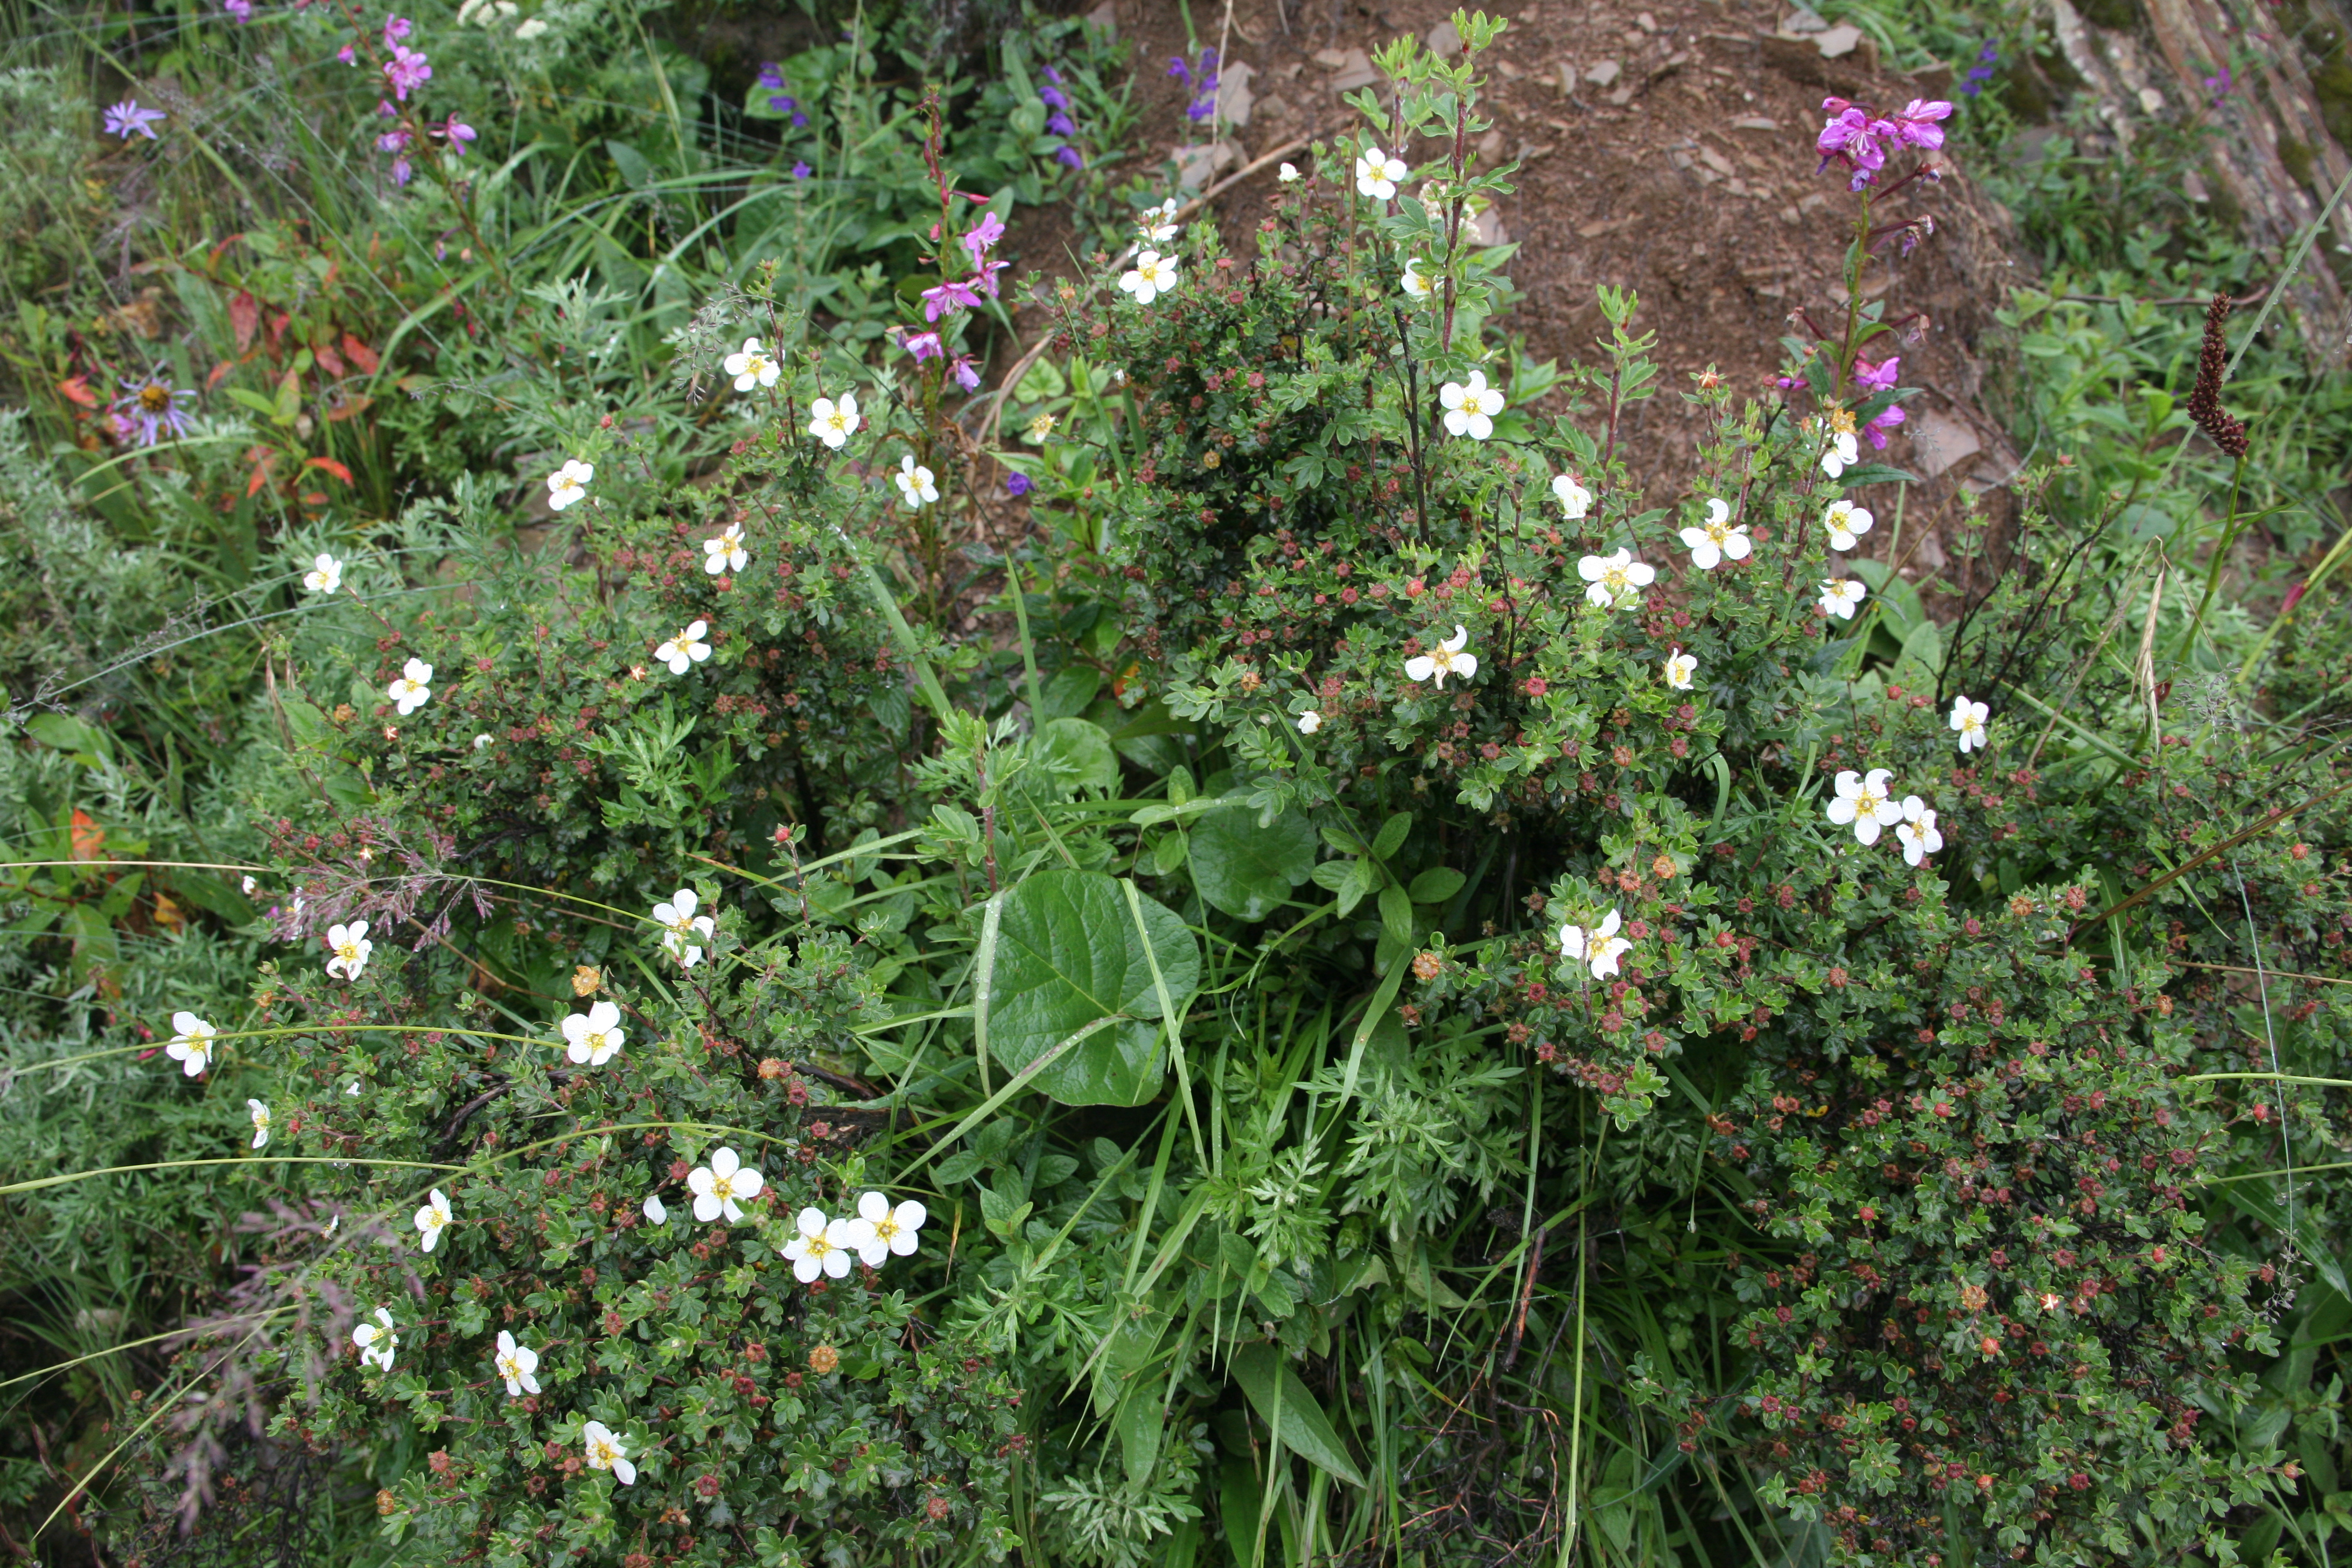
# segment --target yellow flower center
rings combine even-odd
[[[1705,531],[1710,540],[1719,548],[1727,542],[1733,531],[1732,526],[1727,521],[1710,521],[1706,526]]]
[[[142,411],[151,414],[161,414],[168,410],[172,404],[173,395],[171,389],[161,384],[152,382],[140,389],[136,399]]]
[[[428,1207],[425,1212],[424,1222],[425,1227],[429,1230],[436,1230],[447,1223],[446,1217],[436,1209]]]
[[[731,1177],[719,1175],[714,1172],[711,1194],[717,1201],[725,1202],[733,1196],[733,1182]]]
[[[583,1043],[592,1054],[603,1051],[605,1047],[605,1034],[602,1031],[593,1031],[585,1036]]]
[[[610,1469],[618,1455],[614,1446],[607,1441],[600,1440],[591,1445],[589,1458],[593,1468]]]
[[[847,417],[837,410],[825,416],[825,422],[829,429],[846,434],[848,426]]]
[[[1855,432],[1856,426],[1852,412],[1843,408],[1835,408],[1828,416],[1828,426],[1833,435],[1853,436]]]
[[[497,1362],[498,1369],[502,1378],[510,1382],[519,1382],[521,1375],[521,1370],[518,1362],[512,1357],[499,1356]]]
[[[1865,787],[1855,798],[1855,804],[1858,816],[1864,813],[1874,813],[1883,802],[1883,798]]]
[[[1604,585],[1613,592],[1622,592],[1629,588],[1628,569],[1623,566],[1611,566],[1603,580]]]
[[[355,963],[361,961],[356,942],[346,942],[336,946],[335,950],[339,958],[347,963]]]
[[[887,1243],[899,1234],[901,1227],[892,1217],[887,1217],[875,1224],[874,1227],[878,1238]]]
[[[806,1255],[820,1259],[835,1248],[822,1233],[814,1234],[804,1233]]]
[[[1441,646],[1433,650],[1431,657],[1434,671],[1450,672],[1455,668],[1460,655]]]

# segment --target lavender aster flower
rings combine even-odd
[[[1008,495],[1015,498],[1024,495],[1030,491],[1033,487],[1033,482],[1026,474],[1015,473],[1009,475],[1005,482],[1005,489]]]
[[[1084,156],[1074,144],[1066,143],[1055,153],[1056,161],[1074,170],[1083,169],[1086,165]]]
[[[804,180],[810,177],[812,171],[811,166],[803,161],[797,161],[790,173],[795,180]]]
[[[174,389],[159,370],[140,380],[122,380],[123,395],[113,404],[112,413],[136,433],[139,445],[148,447],[158,444],[165,428],[174,439],[184,435],[188,429],[186,405],[197,396],[194,389]]]
[[[158,139],[152,124],[168,118],[165,111],[142,108],[134,99],[127,99],[105,110],[105,132],[127,141],[134,133],[151,140]]]

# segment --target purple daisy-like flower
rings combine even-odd
[[[139,446],[151,447],[157,445],[166,428],[174,439],[184,435],[188,427],[186,407],[197,397],[194,389],[174,389],[159,370],[140,380],[122,380],[123,394],[112,405],[112,414],[136,435]]]
[[[135,133],[150,140],[158,139],[152,125],[167,118],[165,111],[142,108],[134,99],[127,99],[105,110],[104,131],[126,141]]]
[[[1032,481],[1026,474],[1016,473],[1010,474],[1005,482],[1005,489],[1008,495],[1016,498],[1026,494],[1034,488]]]

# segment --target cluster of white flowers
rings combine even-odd
[[[1839,826],[1851,826],[1860,845],[1874,845],[1885,826],[1894,826],[1906,862],[1916,867],[1944,847],[1935,813],[1918,795],[1906,795],[1898,802],[1893,795],[1890,770],[1875,768],[1864,774],[1852,770],[1840,771],[1834,781],[1834,795],[1826,807],[1829,821]]]
[[[870,1191],[861,1196],[856,1216],[835,1217],[815,1207],[803,1208],[795,1218],[796,1236],[779,1250],[793,1266],[794,1278],[803,1283],[812,1283],[821,1276],[837,1279],[846,1276],[853,1253],[867,1268],[879,1269],[892,1256],[909,1257],[917,1250],[917,1234],[929,1216],[924,1205],[910,1198],[893,1206],[882,1193]]]
[[[550,510],[560,512],[584,498],[594,475],[594,466],[578,459],[569,459],[547,479]]]
[[[740,524],[730,522],[719,535],[702,542],[706,558],[702,567],[708,575],[718,575],[727,573],[740,573],[749,561]]]
[[[1478,668],[1477,657],[1465,651],[1468,638],[1467,629],[1457,623],[1453,637],[1441,642],[1432,652],[1408,658],[1404,667],[1408,679],[1415,682],[1433,679],[1436,688],[1442,689],[1448,674],[1466,679],[1475,676]],[[1302,721],[1301,729],[1310,734],[1321,723],[1318,716],[1311,728]]]
[[[1172,291],[1177,286],[1180,275],[1177,258],[1171,255],[1164,256],[1155,249],[1145,249],[1137,256],[1135,266],[1123,274],[1118,282],[1119,289],[1134,297],[1139,305],[1149,306],[1161,294]]]
[[[684,675],[696,664],[708,659],[711,654],[711,646],[705,640],[709,629],[707,621],[698,618],[671,637],[657,645],[654,656],[656,661],[665,664],[674,675]]]
[[[1558,935],[1565,958],[1588,964],[1593,979],[1602,979],[1618,974],[1620,959],[1633,945],[1629,940],[1618,935],[1622,920],[1618,910],[1613,908],[1593,927],[1589,929],[1573,924],[1563,924]]]
[[[1449,433],[1482,441],[1487,439],[1493,433],[1493,416],[1502,412],[1507,403],[1501,390],[1487,386],[1483,372],[1474,371],[1466,383],[1446,383],[1441,387],[1440,403],[1444,409],[1444,423]]]
[[[430,685],[435,667],[423,660],[412,658],[405,661],[401,676],[391,682],[386,690],[387,697],[394,705],[399,716],[404,718],[429,700],[433,691]]]
[[[704,957],[704,948],[693,940],[698,936],[707,941],[715,933],[715,921],[709,914],[698,914],[699,896],[691,889],[680,889],[668,901],[657,902],[652,909],[652,919],[666,929],[662,942],[666,951],[681,959],[683,968],[692,968]]]
[[[933,470],[919,464],[912,453],[902,457],[900,469],[890,477],[901,494],[903,504],[909,510],[919,510],[925,504],[938,501],[939,496]]]
[[[840,450],[861,422],[854,393],[845,391],[838,400],[818,397],[812,405],[812,421],[808,431],[830,449]]]
[[[745,339],[740,352],[726,356],[722,363],[725,372],[735,378],[734,386],[739,393],[772,387],[782,373],[779,363],[759,339],[753,337]]]

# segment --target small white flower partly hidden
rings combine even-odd
[[[1173,256],[1164,257],[1155,250],[1146,249],[1137,257],[1135,267],[1122,275],[1118,287],[1134,297],[1139,305],[1150,306],[1160,294],[1171,291],[1179,281],[1178,263]]]
[[[709,659],[712,647],[705,639],[709,630],[708,622],[698,618],[673,637],[658,645],[654,652],[656,661],[666,664],[674,675],[685,675],[694,664]]]
[[[492,737],[487,732],[476,734],[471,743],[473,750],[478,752],[486,751],[492,742]]]
[[[1138,236],[1142,242],[1156,245],[1167,243],[1176,237],[1180,226],[1173,221],[1178,204],[1171,196],[1156,207],[1146,208],[1138,217]]]
[[[1317,733],[1322,726],[1323,719],[1318,710],[1309,710],[1298,715],[1297,722],[1299,731],[1303,734],[1311,735]]]
[[[392,1314],[386,1307],[380,1305],[373,1309],[373,1322],[362,1321],[352,1331],[352,1342],[360,1351],[362,1363],[375,1364],[387,1373],[392,1368],[398,1341]]]
[[[910,510],[919,510],[922,505],[939,500],[933,471],[917,463],[913,455],[902,456],[900,469],[890,477],[901,494],[903,503]]]
[[[1589,930],[1573,924],[1563,924],[1559,935],[1564,957],[1587,963],[1594,979],[1601,979],[1619,973],[1619,958],[1632,947],[1630,941],[1617,935],[1621,922],[1620,911],[1612,908],[1598,925]]]
[[[830,1218],[820,1209],[810,1207],[801,1210],[795,1220],[796,1236],[779,1250],[793,1264],[795,1279],[803,1284],[814,1282],[822,1275],[839,1279],[847,1274],[852,1256],[864,1237],[863,1233],[845,1218]]]
[[[721,1146],[711,1152],[709,1165],[693,1169],[688,1176],[688,1188],[695,1194],[694,1214],[698,1222],[713,1223],[723,1215],[730,1224],[742,1218],[741,1202],[754,1198],[765,1184],[758,1170],[743,1165],[731,1147]]]
[[[602,1066],[622,1048],[626,1032],[620,1027],[620,1013],[616,1005],[608,1000],[601,1000],[593,1005],[586,1014],[570,1014],[562,1021],[561,1031],[567,1043],[567,1058],[575,1064],[594,1067]]]
[[[1986,746],[1989,739],[1986,725],[1989,715],[1989,704],[1972,701],[1962,695],[1957,696],[1949,719],[1949,727],[1958,733],[1958,747],[1963,754]]]
[[[854,393],[845,392],[837,401],[822,397],[815,399],[812,405],[813,418],[808,431],[831,449],[839,450],[861,423]]]
[[[1700,570],[1713,571],[1725,560],[1744,560],[1753,548],[1745,524],[1731,524],[1729,505],[1719,497],[1708,500],[1708,521],[1702,526],[1684,527],[1679,536],[1691,552],[1693,565]]]
[[[668,1215],[667,1208],[656,1192],[647,1195],[642,1206],[642,1211],[648,1221],[656,1226],[666,1226]]]
[[[1891,771],[1874,768],[1865,777],[1852,770],[1840,771],[1835,779],[1835,796],[1827,805],[1827,816],[1832,824],[1853,826],[1858,842],[1865,846],[1874,844],[1883,827],[1903,821],[1903,809],[1890,795]]]
[[[1874,522],[1874,513],[1847,500],[1842,499],[1832,503],[1825,512],[1823,520],[1831,549],[1851,552],[1855,547],[1860,536],[1870,531]]]
[[[534,1373],[540,1359],[535,1350],[517,1342],[510,1331],[502,1330],[498,1336],[494,1363],[498,1375],[504,1381],[509,1397],[515,1398],[526,1394],[536,1394],[541,1391]]]
[[[1937,825],[1937,813],[1916,795],[1907,795],[1901,804],[1902,821],[1895,826],[1895,835],[1903,848],[1905,859],[1914,867],[1920,866],[1928,855],[1940,851],[1944,843]]]
[[[729,572],[740,573],[748,562],[748,554],[744,547],[744,538],[740,525],[730,523],[719,536],[702,542],[706,558],[702,567],[707,574],[717,575]]]
[[[1492,416],[1503,412],[1506,398],[1500,390],[1486,385],[1483,372],[1474,371],[1466,384],[1445,383],[1441,388],[1440,402],[1446,411],[1443,423],[1451,434],[1483,441],[1491,436],[1493,428]]]
[[[256,1150],[265,1148],[270,1139],[271,1114],[268,1106],[258,1100],[248,1099],[247,1103],[249,1116],[253,1129],[253,1138],[250,1147]]]
[[[551,30],[551,26],[543,17],[532,16],[525,19],[517,26],[512,35],[518,41],[530,41],[543,36]]]
[[[1630,549],[1622,549],[1608,556],[1583,556],[1579,563],[1579,574],[1589,584],[1585,595],[1590,603],[1601,608],[1613,608],[1637,599],[1640,591],[1654,582],[1655,569],[1633,557]]]
[[[547,479],[550,510],[561,512],[585,497],[587,487],[594,478],[593,465],[576,459],[569,459]]]
[[[739,393],[772,386],[780,376],[780,367],[759,339],[752,337],[745,340],[740,351],[726,357],[722,363],[725,373],[735,377],[734,385]]]
[[[1299,170],[1292,163],[1286,162],[1279,165],[1277,173],[1278,181],[1285,184],[1297,183],[1302,177]]]
[[[705,950],[690,941],[697,934],[707,940],[715,933],[715,921],[709,915],[698,915],[698,895],[690,889],[681,889],[668,901],[656,903],[652,909],[653,919],[666,929],[662,943],[666,951],[681,958],[684,967],[691,968],[701,961]]]
[[[341,563],[330,553],[322,552],[315,556],[312,567],[302,578],[304,587],[310,592],[331,595],[340,590],[343,567]]]
[[[246,874],[241,879],[241,890],[247,897],[251,897],[257,891],[258,884],[256,879],[250,874]]]
[[[1409,177],[1409,168],[1402,160],[1390,156],[1377,146],[1370,146],[1355,160],[1354,170],[1357,189],[1360,195],[1372,199],[1386,201],[1395,197],[1398,183]]]
[[[1435,283],[1419,271],[1418,259],[1408,259],[1400,282],[1402,291],[1410,298],[1423,299],[1433,297],[1437,290]]]
[[[1697,668],[1697,661],[1695,657],[1676,647],[1664,662],[1664,676],[1671,688],[1680,690],[1689,690]]]
[[[1436,687],[1442,689],[1449,674],[1466,679],[1475,677],[1479,665],[1475,656],[1465,652],[1467,639],[1466,628],[1457,624],[1453,637],[1442,642],[1430,653],[1408,658],[1404,668],[1408,679],[1416,682],[1433,679]]]
[[[626,1458],[627,1450],[625,1441],[600,1422],[590,1420],[583,1425],[582,1437],[587,1464],[592,1469],[609,1470],[622,1485],[633,1485],[636,1476],[635,1466]]]
[[[1830,440],[1820,460],[1823,472],[1832,479],[1840,477],[1847,468],[1855,465],[1859,459],[1859,448],[1852,415],[1841,408],[1830,416]]]
[[[449,1199],[439,1188],[430,1190],[427,1203],[416,1211],[413,1222],[422,1234],[421,1246],[424,1251],[429,1253],[435,1249],[442,1231],[452,1223],[454,1218]]]
[[[1552,492],[1562,506],[1567,518],[1571,521],[1582,520],[1588,515],[1593,500],[1592,494],[1582,485],[1575,475],[1563,473],[1554,477],[1551,481]]]
[[[166,1057],[182,1063],[185,1076],[193,1078],[203,1074],[209,1066],[217,1031],[213,1025],[189,1011],[182,1010],[173,1014],[173,1026],[175,1032],[166,1047]]]
[[[856,1241],[861,1261],[870,1268],[880,1268],[890,1256],[909,1257],[917,1251],[917,1233],[928,1218],[928,1210],[920,1202],[909,1199],[892,1205],[882,1193],[868,1191],[859,1198]]]
[[[1866,596],[1866,590],[1857,579],[1831,579],[1821,583],[1822,594],[1816,603],[1825,615],[1850,621]]]
[[[405,661],[401,676],[389,684],[386,694],[395,706],[398,714],[404,719],[430,700],[434,666],[425,661],[412,658]]]
[[[373,948],[373,942],[368,938],[369,921],[360,921],[346,924],[331,925],[327,934],[328,944],[332,953],[325,967],[330,975],[337,975],[354,982],[363,970]]]

